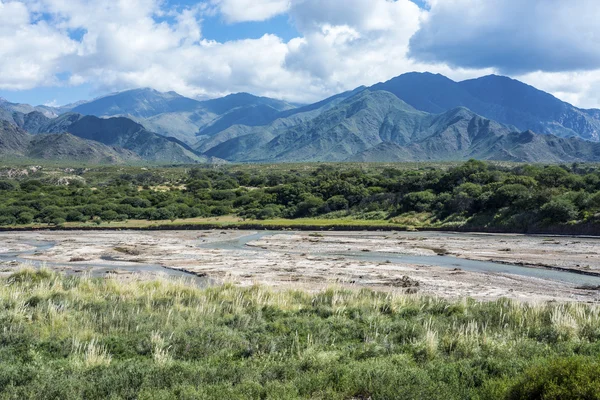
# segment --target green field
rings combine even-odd
[[[597,305],[523,304],[507,300],[484,303],[467,300],[451,301],[401,293],[392,294],[361,290],[352,291],[335,288],[316,293],[293,291],[276,292],[263,287],[240,288],[228,285],[202,289],[167,280],[122,282],[110,279],[68,278],[45,271],[22,270],[0,281],[0,321],[0,398],[13,399],[440,399],[600,399],[600,309]]]

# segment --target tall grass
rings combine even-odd
[[[67,277],[47,271],[22,270],[0,281],[0,398],[163,399],[169,398],[210,399],[336,399],[369,398],[375,399],[550,398],[556,392],[564,399],[571,386],[590,398],[600,398],[600,374],[590,377],[587,372],[600,371],[600,309],[599,305],[542,303],[528,304],[503,299],[493,302],[478,302],[468,299],[453,301],[416,295],[333,288],[317,293],[298,291],[276,291],[260,286],[241,288],[229,285],[200,289],[183,280],[125,281]],[[559,379],[569,368],[583,371],[580,378]]]

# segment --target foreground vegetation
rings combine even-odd
[[[0,281],[0,398],[27,399],[467,399],[600,399],[600,306],[578,304],[522,304],[507,300],[481,304],[471,300],[449,301],[413,295],[331,289],[316,294],[297,291],[275,292],[263,287],[240,288],[228,285],[199,290],[181,281],[127,281],[64,277],[47,271],[22,270]]]
[[[528,165],[502,165],[471,161],[463,164],[445,165],[372,165],[355,164],[271,166],[262,165],[192,168],[141,168],[55,169],[50,172],[42,168],[23,174],[3,172],[13,179],[0,179],[0,226],[74,226],[151,227],[159,221],[161,225],[209,224],[226,225],[248,225],[249,221],[267,226],[380,226],[465,229],[484,229],[515,232],[559,231],[565,233],[594,233],[600,226],[600,168],[595,165],[548,166]]]

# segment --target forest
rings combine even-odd
[[[578,227],[596,227],[600,222],[600,167],[592,164],[555,165],[495,164],[472,160],[461,164],[416,165],[388,164],[315,164],[310,167],[292,164],[280,166],[258,165],[251,166],[124,168],[117,167],[53,169],[41,168],[33,173],[11,179],[0,178],[0,226],[86,226],[126,224],[130,221],[199,221],[203,218],[233,216],[240,222],[273,220],[277,219],[311,221],[361,221],[364,225],[370,221],[426,228],[486,229],[510,232],[532,232],[559,227],[578,233]]]

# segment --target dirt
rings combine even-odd
[[[364,261],[345,255],[351,252],[368,255],[372,252],[433,256],[445,255],[475,260],[494,261],[540,267],[557,267],[600,273],[600,240],[588,238],[436,233],[356,232],[349,233],[329,232],[316,234],[308,232],[282,232],[251,242],[245,248],[219,249],[218,243],[246,236],[254,232],[232,231],[158,231],[154,232],[117,231],[113,232],[33,232],[0,234],[0,251],[30,251],[32,241],[47,241],[56,243],[53,248],[24,256],[29,259],[63,264],[72,270],[77,268],[77,260],[106,265],[116,262],[128,262],[156,264],[210,278],[219,282],[229,282],[246,286],[258,283],[280,288],[319,290],[332,285],[425,294],[451,298],[468,296],[479,300],[492,300],[504,297],[527,301],[600,301],[600,291],[556,281],[509,274],[472,272],[454,268],[434,267],[395,261]],[[8,272],[12,267],[5,263],[1,269]],[[126,269],[119,266],[117,274],[125,273]]]

